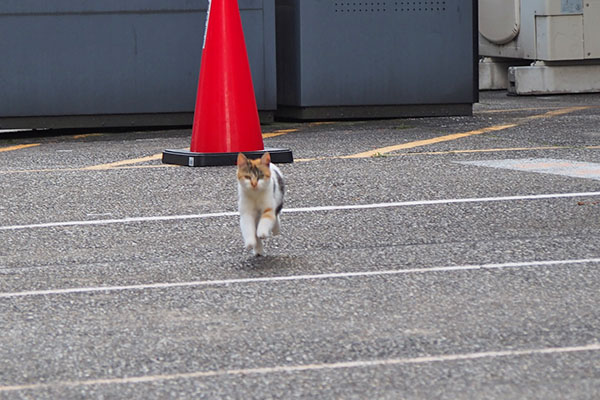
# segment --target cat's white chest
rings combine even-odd
[[[246,190],[240,187],[239,194],[239,202],[240,212],[247,211],[249,212],[252,211],[258,212],[273,206],[272,192],[273,192],[271,188],[268,187],[264,190],[258,191]]]

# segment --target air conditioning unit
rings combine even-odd
[[[600,91],[600,0],[479,0],[479,54],[485,58],[480,64],[480,88],[498,88],[504,86],[512,93],[518,94],[593,92]]]

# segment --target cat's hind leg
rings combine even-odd
[[[279,235],[280,233],[280,222],[279,215],[277,215],[275,221],[274,225],[272,229],[272,235],[275,236]]]

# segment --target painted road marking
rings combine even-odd
[[[174,380],[193,379],[247,375],[285,374],[315,371],[321,371],[347,369],[386,367],[464,361],[473,361],[500,358],[570,354],[584,352],[591,352],[600,350],[600,343],[591,343],[587,345],[563,347],[553,347],[513,350],[504,350],[454,354],[431,355],[408,358],[396,358],[369,360],[343,361],[344,362],[286,365],[250,368],[213,370],[129,377],[92,379],[84,380],[62,381],[5,386],[0,386],[0,392],[10,392],[28,390],[35,390],[67,388],[86,386],[135,384],[152,383]]]
[[[554,150],[561,150],[568,149],[574,147],[564,146],[542,146],[540,147],[526,147],[504,148],[475,149],[450,150],[444,151],[423,152],[423,151],[414,152],[402,153],[395,154],[395,156],[422,155],[435,155],[458,154],[469,153],[502,152],[527,151]]]
[[[42,143],[34,143],[30,144],[26,144],[4,147],[0,147],[0,152],[14,151],[28,148],[40,146]],[[16,132],[29,131],[25,129],[15,129],[13,130],[0,130],[0,134],[3,133],[11,133]],[[76,139],[93,136],[100,136],[103,134],[87,134],[83,135],[76,135],[72,137]]]
[[[570,107],[558,109],[541,114],[525,117],[521,120],[528,121],[557,116],[588,109],[597,108],[593,106],[573,106],[575,107]]]
[[[486,128],[478,129],[467,132],[453,134],[441,136],[425,140],[421,140],[397,145],[388,146],[364,152],[339,157],[343,159],[350,159],[371,157],[397,151],[439,143],[491,132],[500,131],[515,127],[534,120],[553,117],[587,109],[592,108],[591,106],[579,106],[577,107],[569,107],[551,111],[541,114],[531,116],[519,119],[517,122],[508,124],[491,126]]]
[[[169,168],[178,167],[177,165],[165,164],[136,165],[129,165],[115,166],[108,168],[100,168],[103,164],[96,166],[91,166],[96,168],[87,167],[77,168],[67,168],[45,169],[19,170],[6,170],[0,171],[0,174],[8,174],[31,173],[39,173],[70,172],[93,171],[105,171],[109,170],[132,169],[146,169],[165,168]]]
[[[533,120],[552,117],[592,108],[596,106],[576,106],[549,111],[545,113],[522,118],[515,123],[493,126],[465,132],[441,136],[439,137],[384,147],[364,152],[343,156],[307,158],[296,159],[295,161],[300,162],[314,161],[328,159],[349,159],[373,157],[401,150],[409,149],[462,138],[490,132],[499,131],[511,128]],[[80,168],[66,169],[51,169],[8,171],[0,171],[0,173],[50,172],[88,170],[106,170],[139,163],[161,159],[163,153],[155,155],[103,164]],[[269,138],[283,135],[288,133],[300,131],[300,128],[292,128],[288,129],[282,129],[272,132],[263,134],[263,138]],[[336,122],[327,121],[308,124],[313,125],[335,124]],[[91,134],[87,135],[78,135],[79,138],[84,137],[100,135],[102,134]],[[15,150],[18,148],[7,148],[11,150]],[[21,145],[28,147],[35,145]],[[521,110],[534,110],[534,108]],[[595,148],[593,145],[587,148]]]
[[[375,154],[370,157],[376,157],[378,156],[387,157],[420,156],[421,155],[442,155],[468,153],[499,152],[522,151],[558,150],[581,148],[582,147],[568,146],[542,146],[538,147],[528,147],[506,148],[473,149],[448,150],[446,151],[417,151],[401,153],[387,154]],[[344,158],[344,156],[322,156],[324,157],[304,158],[298,158],[294,159],[294,162],[309,162]],[[600,149],[600,146],[585,146],[582,148],[589,150],[593,150]],[[1,170],[0,173],[4,173]]]
[[[168,164],[155,164],[145,165],[125,164],[121,162],[121,166],[103,167],[108,164],[102,164],[95,166],[76,168],[62,168],[40,169],[18,170],[0,170],[0,174],[37,173],[65,172],[84,171],[99,171],[113,169],[118,169],[171,168],[180,166]],[[429,152],[419,151],[402,153],[390,154],[385,155],[385,157],[430,155],[441,155],[466,153],[497,152],[522,151],[559,150],[578,148],[573,146],[543,146],[541,147],[498,148],[486,149],[468,149],[440,151]],[[329,157],[301,158],[294,159],[294,162],[307,162],[332,159],[338,159],[342,157],[338,156],[331,156]],[[584,149],[593,150],[600,149],[600,146],[585,146]]]
[[[14,145],[15,146],[2,147],[0,148],[0,152],[5,152],[19,150],[28,148],[35,147],[40,145],[40,143],[31,143],[33,144]]]
[[[446,199],[381,203],[352,205],[322,206],[295,208],[283,208],[282,213],[305,213],[329,211],[375,209],[411,206],[443,205],[467,203],[512,201],[539,200],[600,196],[600,192],[578,192],[576,193],[566,193],[510,196],[498,197],[472,198]],[[238,212],[225,212],[198,214],[163,216],[135,217],[130,217],[119,219],[92,220],[76,221],[69,221],[18,225],[0,226],[0,231],[10,231],[28,229],[80,226],[105,225],[114,224],[169,221],[195,219],[201,219],[225,217],[238,216]]]
[[[79,168],[65,169],[45,169],[31,170],[9,171],[0,171],[0,173],[46,172],[67,171],[103,170],[106,170],[150,161],[161,160],[162,158],[162,153],[154,155],[118,161],[114,162]],[[262,134],[263,138],[269,138],[279,136],[298,131],[300,129],[282,129],[269,133]],[[34,144],[20,145],[0,148],[0,152],[18,150],[30,147],[38,146],[41,144],[38,143]],[[92,134],[82,134],[73,136],[73,139],[79,139],[91,137],[101,136],[104,134],[98,133]],[[165,165],[165,167],[171,166],[173,165]]]
[[[162,153],[144,157],[143,157],[124,160],[103,164],[80,168],[83,170],[105,170],[123,166],[158,160],[162,160]],[[270,133],[266,133],[261,136],[264,138],[270,138],[280,136],[289,133],[298,131],[298,129],[282,129]]]
[[[377,155],[381,155],[395,151],[407,149],[429,145],[442,142],[449,141],[480,134],[503,130],[517,126],[519,125],[515,123],[510,124],[498,125],[466,132],[459,133],[441,136],[429,139],[416,141],[397,145],[388,146],[364,152],[339,157],[343,159],[348,159],[372,157]]]
[[[262,137],[265,138],[270,138],[279,136],[284,135],[290,133],[299,131],[298,127],[294,129],[281,129],[273,132],[267,133],[262,134]]]
[[[336,157],[342,159],[361,158],[370,157],[395,151],[428,145],[437,143],[485,133],[508,129],[520,125],[517,123],[513,124],[497,125],[467,132],[459,133],[397,145],[385,147],[365,152],[344,156]],[[132,159],[97,165],[83,168],[85,170],[100,170],[109,169],[121,166],[162,159],[162,153],[151,156]],[[544,118],[565,114],[589,108],[591,107],[572,107],[559,109],[541,114],[523,118],[522,121],[527,121],[535,119]],[[299,131],[301,128],[290,128],[277,130],[273,132],[263,134],[262,138],[271,138]],[[310,125],[317,125],[334,124],[335,122],[326,121],[324,122],[311,123]],[[306,161],[315,159],[301,159],[298,161]]]
[[[600,164],[595,163],[543,158],[529,158],[525,159],[486,160],[456,162],[458,164],[471,165],[512,170],[541,173],[588,179],[600,180]]]
[[[143,217],[131,217],[119,219],[92,220],[82,221],[69,221],[49,223],[22,225],[4,226],[0,227],[0,231],[5,230],[15,230],[41,228],[63,227],[78,226],[103,225],[126,223],[145,222],[152,222],[169,221],[191,219],[217,218],[220,217],[237,216],[238,212],[220,212],[222,213],[199,214],[183,215],[165,216]]]
[[[518,112],[531,111],[548,110],[557,109],[561,109],[564,107],[556,106],[547,106],[545,107],[535,107],[519,108],[505,109],[483,110],[474,110],[473,113],[476,114],[490,114],[499,113]]]
[[[450,266],[374,271],[365,271],[338,273],[302,275],[274,276],[270,277],[196,281],[180,282],[168,282],[132,285],[87,287],[24,291],[20,292],[10,292],[0,293],[0,298],[13,298],[90,293],[99,293],[116,292],[132,290],[146,290],[191,287],[222,286],[234,284],[261,283],[271,283],[297,281],[373,277],[444,272],[476,271],[542,267],[552,267],[562,265],[572,265],[595,264],[600,263],[600,258],[557,260],[500,263],[475,265]]]
[[[92,137],[104,136],[104,134],[100,133],[91,133],[89,134],[80,134],[72,136],[73,139],[80,139]]]
[[[82,168],[82,170],[102,170],[109,169],[122,166],[127,165],[135,164],[143,162],[158,160],[162,159],[162,153],[144,157],[125,160],[109,163],[91,166]]]

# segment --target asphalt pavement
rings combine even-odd
[[[235,167],[191,168],[161,164],[161,151],[189,146],[191,129],[147,130],[131,132],[80,131],[0,132],[0,333],[0,399],[280,399],[599,399],[600,387],[600,94],[524,97],[508,97],[502,92],[483,92],[472,116],[358,121],[278,122],[263,126],[265,146],[293,149],[295,163],[280,165],[287,184],[281,236],[266,240],[266,257],[254,257],[244,249],[238,223]]]

